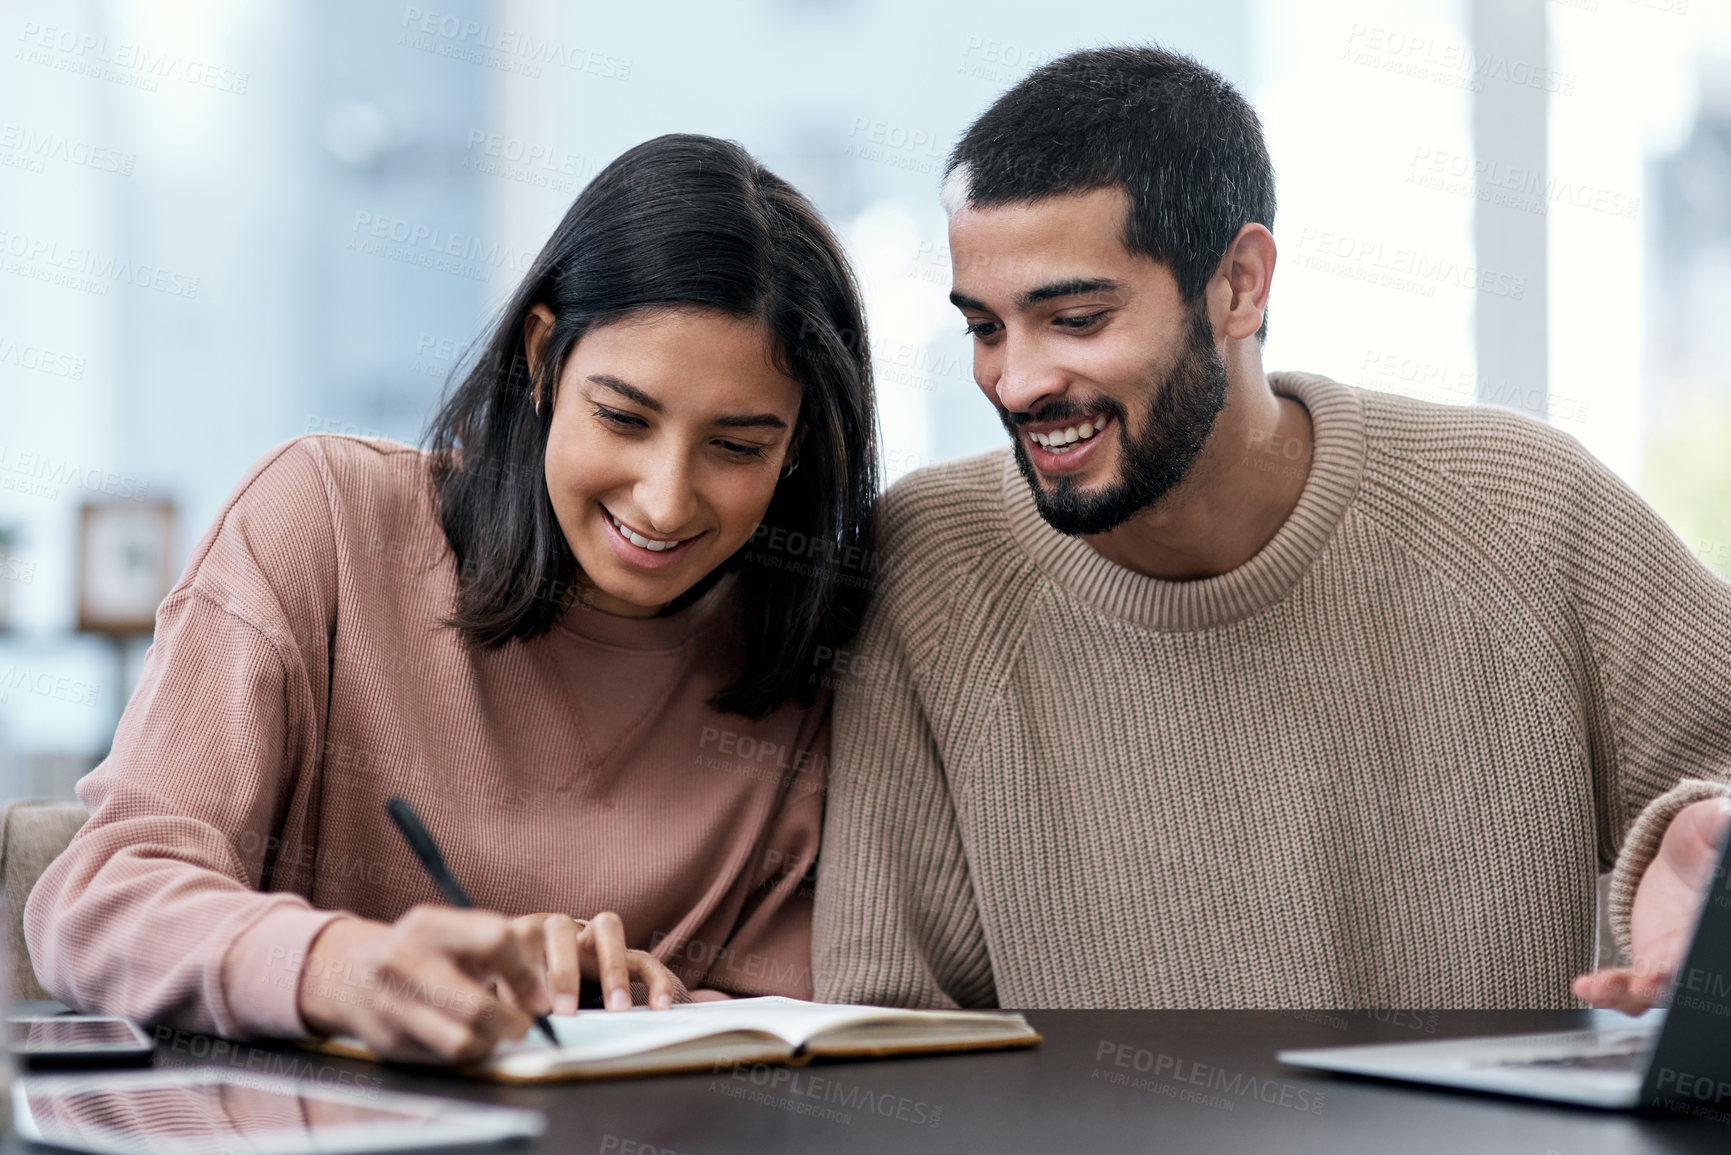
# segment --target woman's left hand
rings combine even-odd
[[[556,1015],[576,1012],[581,982],[586,979],[600,983],[608,1010],[627,1010],[633,1005],[631,987],[633,979],[647,987],[649,1006],[661,1010],[689,998],[681,982],[660,962],[647,952],[627,948],[622,921],[614,912],[604,912],[589,920],[577,920],[565,914],[535,913],[511,920],[519,934],[540,933],[544,938],[545,982]]]

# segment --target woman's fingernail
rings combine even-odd
[[[615,988],[608,993],[607,1000],[608,1008],[612,1010],[626,1010],[632,1006],[630,992],[624,988]]]
[[[668,1009],[671,1005],[671,996],[665,992],[658,992],[654,997],[653,1005],[657,1009]]]
[[[574,995],[566,993],[556,994],[553,1003],[554,1013],[562,1016],[575,1014],[577,1010],[577,1001]]]

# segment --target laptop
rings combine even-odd
[[[1280,1062],[1312,1069],[1611,1109],[1664,1109],[1731,1121],[1731,868],[1731,839],[1720,853],[1684,964],[1678,970],[1669,1009],[1629,1018],[1613,1012],[1604,1013],[1608,1026],[1549,1033],[1278,1051]]]

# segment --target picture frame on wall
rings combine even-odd
[[[156,610],[174,583],[175,512],[172,503],[122,501],[84,504],[81,508],[78,550],[78,629],[121,637],[148,634],[154,631]]]

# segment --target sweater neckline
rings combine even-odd
[[[689,642],[716,620],[717,615],[733,596],[736,574],[725,574],[695,601],[670,614],[646,618],[637,618],[610,614],[575,599],[555,622],[555,627],[585,640],[616,648],[641,651],[660,651],[677,649]]]
[[[1270,541],[1247,562],[1224,574],[1185,582],[1152,578],[1112,563],[1080,538],[1061,535],[1043,519],[1011,452],[1005,454],[1002,481],[1007,514],[1016,542],[1045,575],[1077,599],[1109,615],[1150,629],[1176,631],[1206,629],[1242,620],[1278,602],[1296,585],[1326,547],[1357,491],[1365,460],[1365,422],[1362,401],[1355,390],[1316,374],[1274,373],[1267,378],[1275,392],[1304,404],[1312,420],[1313,451],[1309,475],[1295,507]]]

